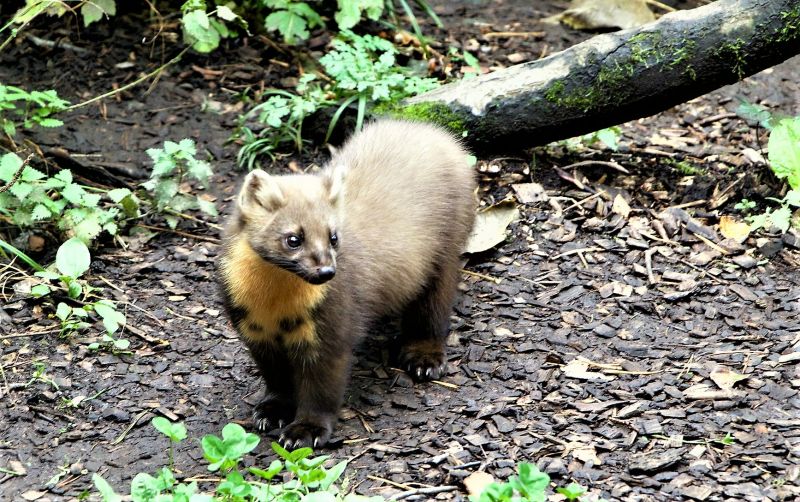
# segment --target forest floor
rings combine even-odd
[[[424,486],[455,486],[436,499],[465,499],[463,478],[478,470],[505,480],[519,461],[535,462],[561,486],[576,481],[607,500],[793,500],[800,495],[800,271],[800,238],[759,234],[738,245],[720,236],[720,216],[733,214],[736,201],[770,193],[778,187],[761,161],[766,135],[735,116],[740,97],[786,115],[800,115],[800,58],[655,116],[623,124],[619,150],[561,143],[495,158],[478,156],[482,199],[487,205],[507,198],[517,200],[521,216],[502,245],[469,260],[453,318],[448,371],[443,383],[416,384],[389,364],[382,335],[370,340],[360,352],[330,454],[348,460],[357,493],[386,496]],[[0,500],[66,500],[91,489],[91,473],[99,472],[120,491],[137,472],[152,472],[166,463],[166,440],[148,424],[154,415],[185,421],[192,438],[219,431],[232,420],[250,429],[249,416],[263,389],[253,364],[225,316],[214,279],[220,233],[214,225],[185,221],[176,233],[155,230],[151,237],[128,237],[126,249],[107,242],[93,253],[90,281],[125,306],[131,351],[123,356],[86,349],[100,334],[96,328],[69,339],[60,338],[49,307],[18,295],[5,283],[0,322],[3,379],[0,383]],[[154,83],[68,114],[65,127],[37,132],[30,138],[48,153],[60,148],[77,175],[94,182],[99,167],[130,184],[140,183],[150,167],[144,151],[169,139],[193,138],[214,159],[213,195],[226,214],[242,171],[235,170],[236,144],[227,143],[243,107],[240,97],[245,90],[291,83],[286,56],[256,39],[210,56],[188,54]],[[65,37],[91,54],[38,47],[23,35],[0,58],[0,82],[31,88],[53,88],[74,103],[128,82],[172,57],[177,49],[150,44],[139,18],[130,13],[88,29],[37,27],[31,32],[45,38]],[[495,69],[552,53],[591,36],[538,21],[563,9],[561,2],[495,1],[434,2],[447,30],[428,29],[441,51],[452,45],[479,52],[482,67]],[[197,440],[179,444],[174,461],[180,477],[207,476]],[[276,173],[325,160],[324,148],[265,164]],[[256,452],[264,465],[273,457],[266,440]],[[44,363],[46,379],[32,379],[35,363]],[[540,32],[523,36],[495,35],[502,32]],[[608,167],[608,161],[624,167],[628,174]],[[530,196],[533,181],[545,189]]]

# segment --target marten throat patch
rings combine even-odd
[[[242,237],[234,241],[222,264],[221,269],[231,308],[237,313],[233,320],[241,335],[251,342],[276,343],[283,345],[313,344],[317,341],[315,325],[312,319],[311,312],[324,300],[328,284],[312,285],[297,276],[263,260]]]

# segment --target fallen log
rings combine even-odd
[[[641,28],[600,35],[544,59],[517,65],[472,79],[459,81],[410,99],[394,111],[394,115],[439,123],[462,135],[472,148],[482,151],[517,150],[583,134],[634,119],[649,116],[775,65],[800,53],[800,3],[796,0],[718,0],[711,4],[694,9],[671,13]]]

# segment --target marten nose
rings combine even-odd
[[[318,269],[318,277],[321,282],[327,281],[333,278],[335,274],[335,268],[332,266],[325,266]]]

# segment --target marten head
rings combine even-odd
[[[307,175],[272,176],[261,170],[254,170],[248,174],[240,191],[237,201],[239,215],[236,220],[235,229],[261,258],[270,263],[295,274],[311,284],[321,284],[333,278],[336,272],[336,256],[339,245],[340,204],[343,194],[343,167],[328,170],[320,176]]]

